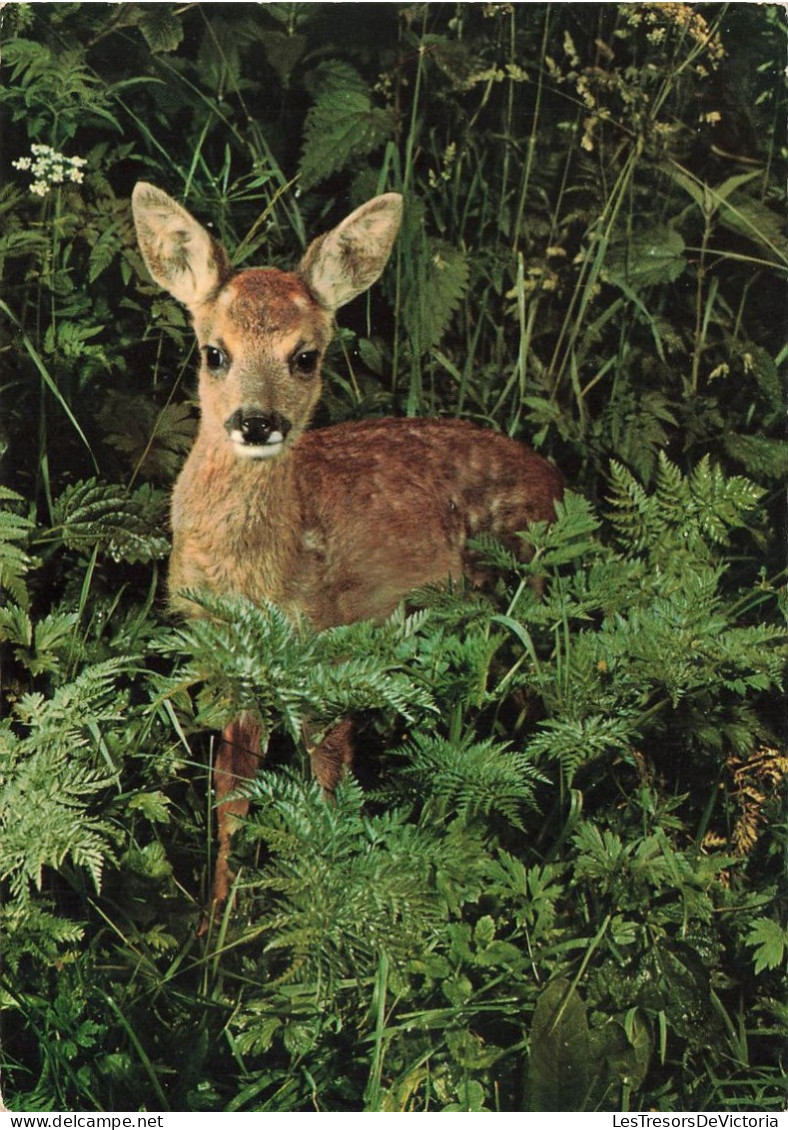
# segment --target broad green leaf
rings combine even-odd
[[[535,1111],[582,1111],[589,1085],[596,1073],[585,1005],[568,980],[560,978],[549,983],[537,1000],[530,1035],[530,1053],[527,1083],[528,1109]]]

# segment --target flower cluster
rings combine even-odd
[[[82,169],[87,162],[83,157],[67,157],[45,144],[33,144],[31,148],[32,156],[20,158],[12,163],[13,167],[21,171],[30,171],[35,179],[29,189],[36,196],[45,196],[53,186],[60,185],[66,182],[81,183],[84,177]]]
[[[645,23],[651,27],[646,38],[655,46],[664,43],[671,27],[688,36],[698,54],[705,53],[712,68],[716,68],[726,54],[719,34],[710,27],[703,15],[694,10],[694,6],[686,3],[661,2],[642,5],[640,10],[633,8],[627,9],[626,19],[629,26],[638,26],[644,19],[643,7],[645,10]],[[701,62],[695,68],[702,77],[707,73]]]

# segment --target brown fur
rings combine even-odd
[[[523,550],[516,533],[533,520],[550,520],[563,489],[561,476],[548,462],[513,440],[463,421],[447,419],[371,420],[306,432],[320,393],[319,364],[332,332],[334,310],[370,286],[383,269],[399,225],[401,202],[393,193],[374,199],[309,247],[296,275],[272,269],[228,273],[226,255],[181,207],[153,186],[137,185],[133,200],[141,248],[154,278],[189,307],[203,356],[199,384],[202,418],[197,440],[173,491],[170,584],[172,605],[191,615],[197,611],[179,595],[184,589],[206,589],[274,603],[294,618],[305,617],[316,629],[387,615],[415,587],[476,575],[467,540],[487,532]],[[219,847],[213,892],[216,903],[226,899],[230,884],[229,854],[232,829],[248,808],[248,801],[226,798],[256,770],[261,754],[261,728],[249,714],[226,727],[215,762]],[[353,755],[350,724],[337,724],[311,753],[314,773],[327,792],[332,791]],[[236,419],[263,417],[282,440],[243,435]],[[314,372],[298,368],[305,353],[315,361]]]

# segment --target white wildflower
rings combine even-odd
[[[78,156],[68,157],[45,144],[35,143],[31,145],[32,157],[22,157],[12,162],[12,166],[21,171],[30,171],[33,177],[33,182],[29,188],[33,195],[45,197],[52,186],[63,185],[66,181],[76,184],[83,183],[84,177],[82,170],[87,163],[86,159]]]

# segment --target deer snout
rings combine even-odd
[[[246,457],[257,458],[271,457],[279,452],[292,427],[292,422],[276,411],[266,412],[256,408],[238,408],[226,421],[224,426],[238,453]]]

